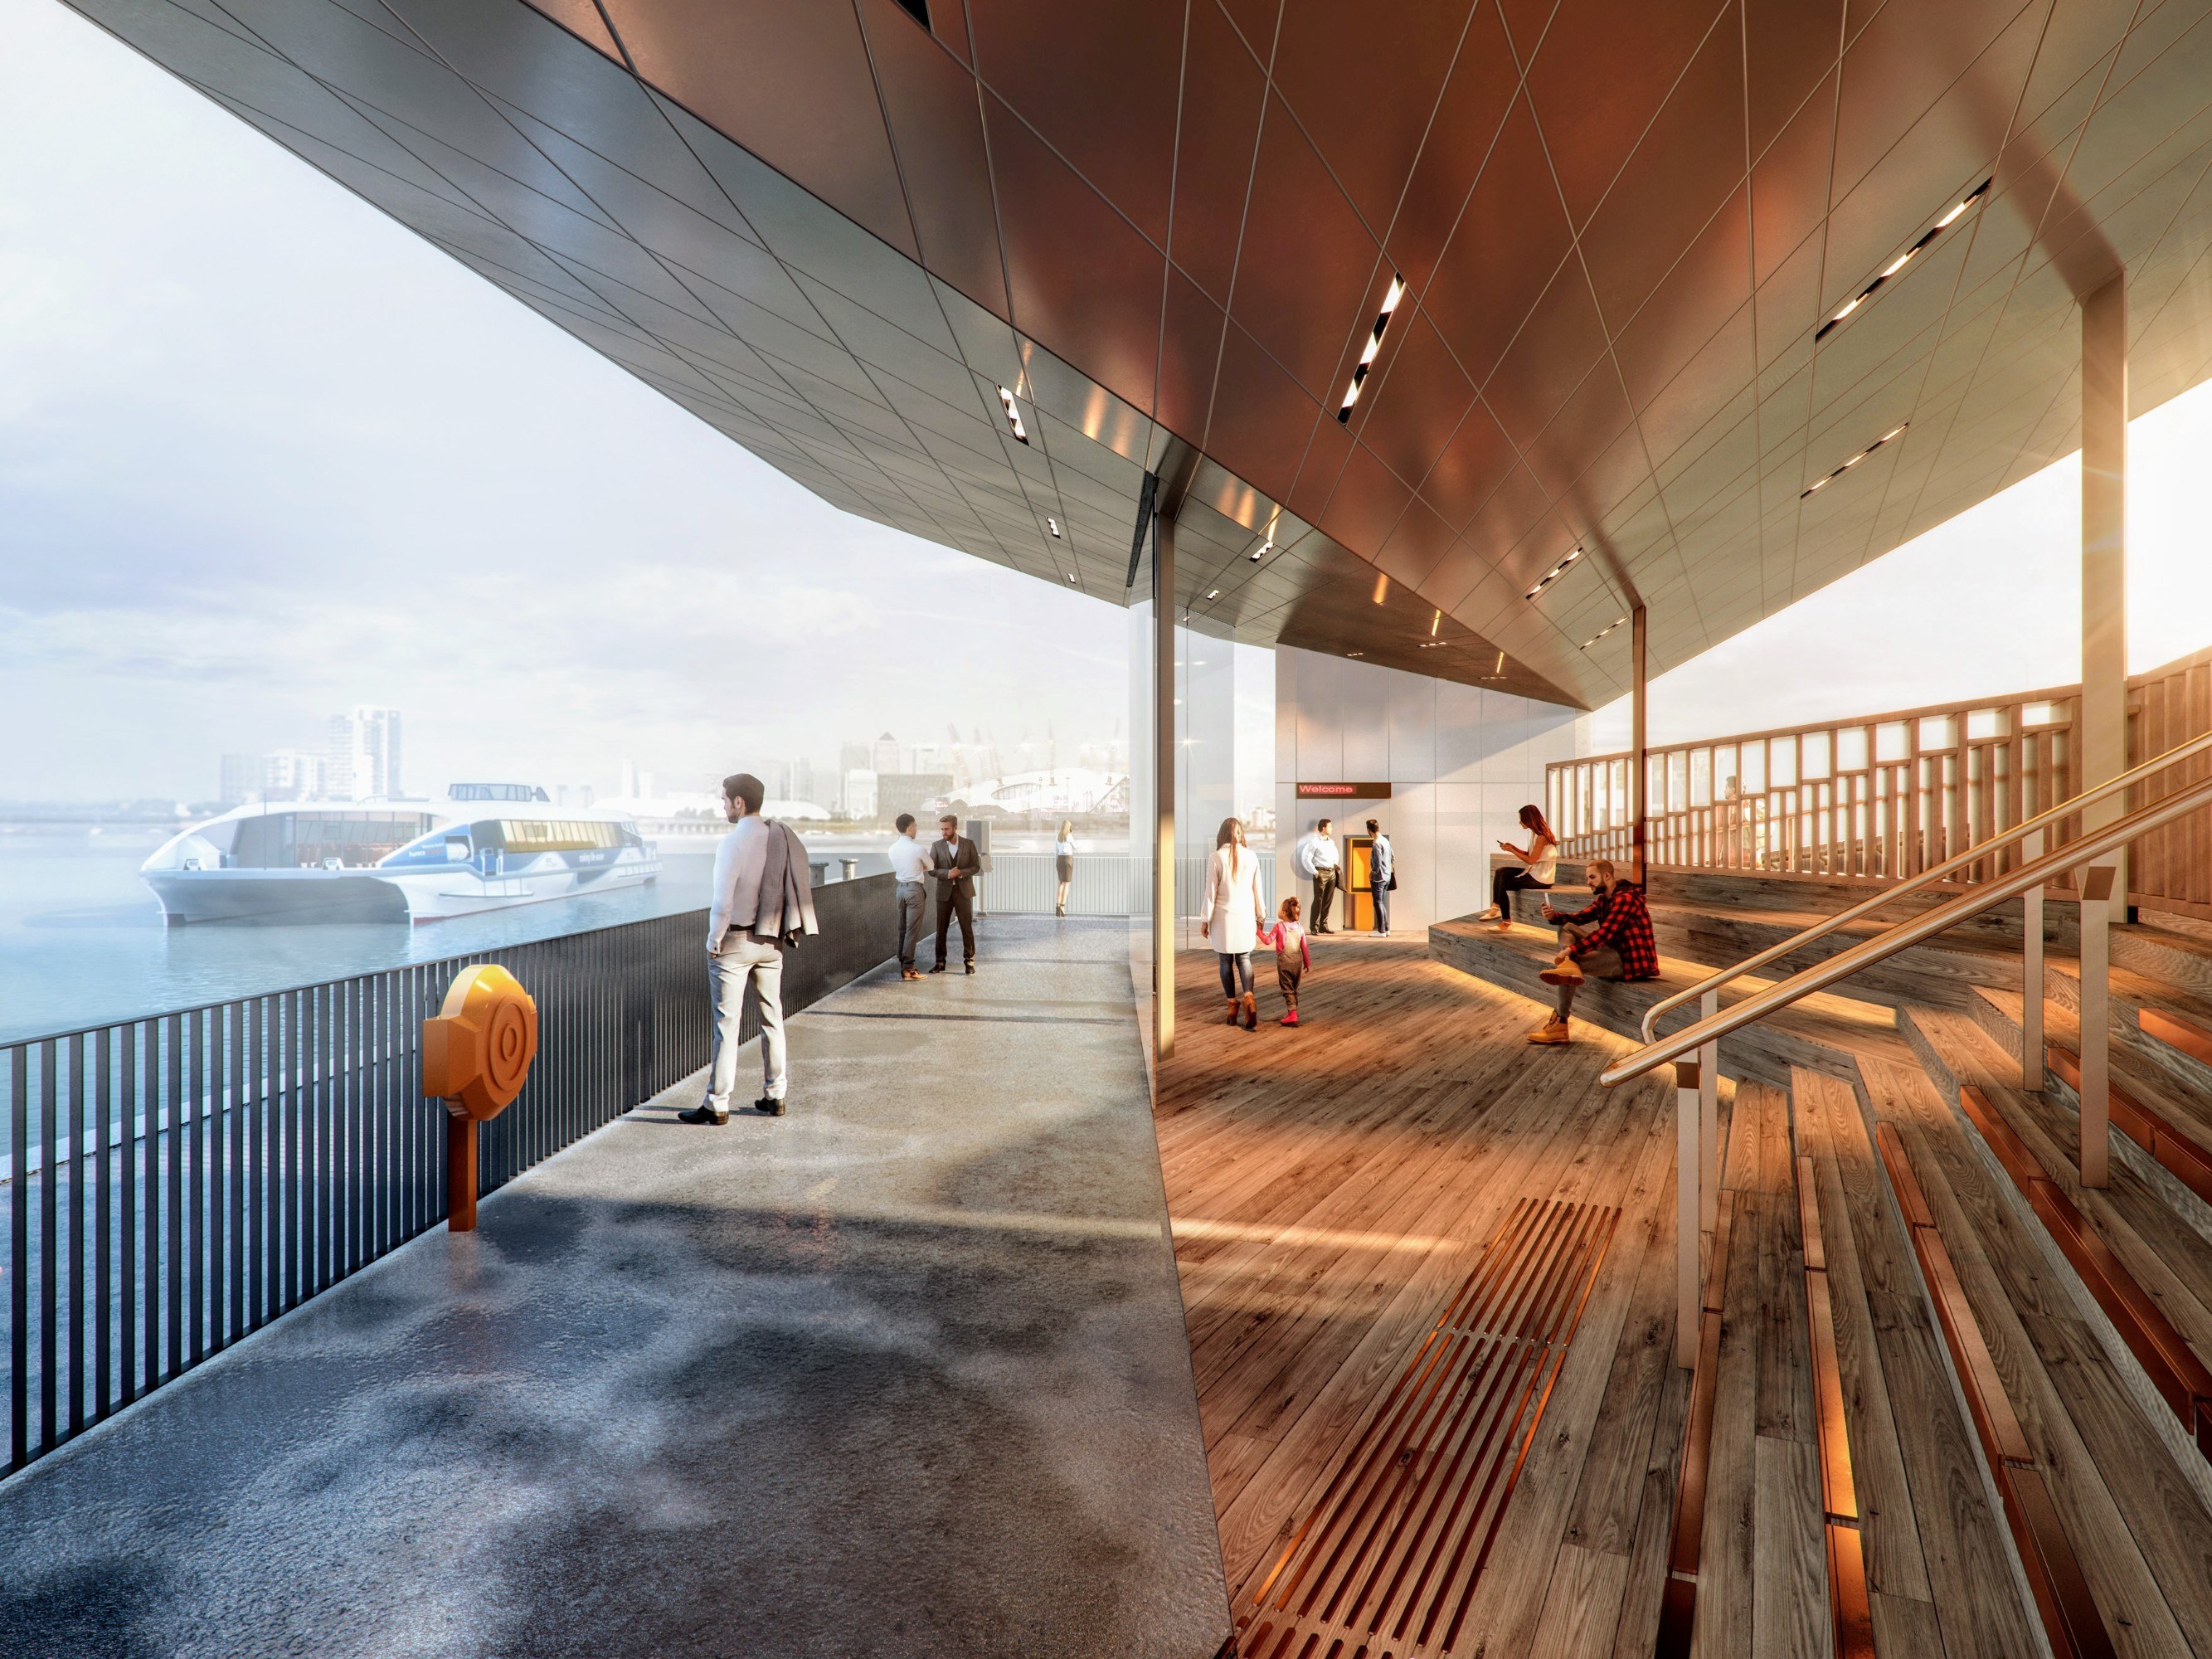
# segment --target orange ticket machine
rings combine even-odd
[[[1340,896],[1343,912],[1342,924],[1346,931],[1373,931],[1376,925],[1371,884],[1374,838],[1364,834],[1346,836],[1342,893]]]

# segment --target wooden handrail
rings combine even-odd
[[[1705,1017],[1663,1038],[1656,1039],[1608,1067],[1600,1078],[1608,1088],[1634,1079],[1667,1063],[1681,1060],[1694,1051],[2010,899],[2124,848],[2139,836],[2212,802],[2212,778],[2207,778],[1997,878],[1917,916],[1899,921],[1881,934],[1752,994],[1729,1008]]]
[[[2208,732],[2014,826],[1764,951],[1653,1004],[1644,1015],[1640,1030],[1646,1042],[1651,1042],[1660,1016],[1790,954],[1804,945],[1906,896],[1935,884],[2008,847],[2080,814],[2086,808],[2126,791],[2196,756],[2212,751],[2212,732]],[[2065,867],[2075,868],[2083,860],[2075,857]]]

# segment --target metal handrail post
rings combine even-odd
[[[2040,1091],[2045,1081],[2045,990],[2044,921],[2045,888],[2039,884],[2022,894],[2023,917],[2021,1052],[2021,1060],[2022,1088]],[[2031,865],[2043,857],[2045,832],[2037,829],[2022,840],[2023,862]]]
[[[1717,1040],[1706,1044],[1698,1051],[1699,1085],[1698,1097],[1700,1227],[1709,1231],[1717,1228],[1719,1180],[1719,1152],[1717,1137]],[[1708,1018],[1718,1012],[1718,988],[1705,995],[1700,1012]]]
[[[2083,1187],[2102,1188],[2108,1182],[2110,1079],[2109,1061],[2110,898],[2118,869],[2113,865],[2099,865],[2087,869],[2081,881],[2079,964],[2080,981],[2079,1175]]]
[[[1698,1346],[1701,1295],[1700,1159],[1698,1142],[1701,1092],[1700,1067],[1693,1062],[1679,1060],[1674,1066],[1677,1143],[1677,1319],[1676,1363],[1685,1369],[1694,1369]]]

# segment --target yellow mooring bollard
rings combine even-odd
[[[494,1119],[519,1095],[526,1082],[538,1045],[537,1005],[509,972],[495,964],[466,969],[450,985],[438,1016],[422,1022],[422,1092],[443,1100],[448,1113],[448,1220],[450,1231],[472,1231],[476,1226],[478,1176],[477,1124]]]

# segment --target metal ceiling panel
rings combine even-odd
[[[1531,695],[1580,702],[1619,689],[1619,641],[1583,649],[1617,581],[1594,562],[1530,602],[1526,574],[1581,538],[1651,602],[1656,670],[1964,507],[2072,443],[2075,296],[2118,268],[2130,273],[2137,410],[2212,370],[2212,0],[1950,0],[1937,7],[1825,0],[1466,0],[1374,13],[1305,0],[968,0],[917,20],[894,0],[796,8],[754,0],[74,0],[79,8],[549,318],[836,503],[1085,591],[1115,593],[1139,477],[1176,440],[1206,455],[1223,526],[1274,523],[1282,539],[1261,567],[1220,543],[1218,626],[1478,680],[1474,662]],[[1396,274],[1409,282],[1347,424],[1334,416]],[[1797,494],[1887,428],[1907,433],[1807,501]],[[1919,239],[1984,179],[1991,190],[1932,243]],[[1399,624],[1464,634],[1450,651],[1388,632]]]

